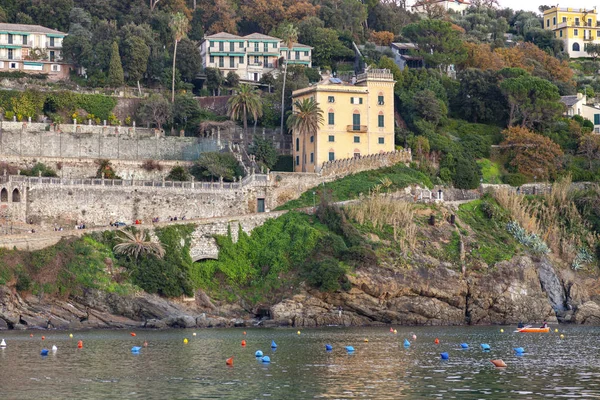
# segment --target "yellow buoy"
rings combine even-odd
[[[397,330],[394,329],[393,333],[394,331],[394,334],[397,334]]]
[[[503,333],[504,333],[504,329],[500,329],[500,332]]]
[[[68,335],[70,336],[68,337],[73,338],[73,334],[72,333]]]
[[[556,328],[555,327],[555,332],[558,333],[558,329]]]
[[[560,336],[561,339],[564,339],[564,335],[562,333]]]
[[[193,334],[193,336],[196,336],[197,335],[195,331]]]
[[[365,337],[364,342],[368,343],[370,341],[366,338]]]
[[[186,338],[184,338],[183,343],[186,344],[188,343],[188,339]]]
[[[300,335],[301,333],[301,331],[297,331],[297,334]]]

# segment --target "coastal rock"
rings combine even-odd
[[[181,315],[169,317],[163,320],[166,325],[173,328],[191,328],[196,327],[196,318],[188,315]]]
[[[577,308],[577,312],[574,314],[574,318],[575,322],[579,324],[596,325],[600,325],[600,304],[593,301],[588,301],[583,304]]]
[[[0,330],[5,330],[9,329],[9,327],[7,323],[4,319],[0,318]]]
[[[143,326],[146,328],[153,329],[162,329],[167,327],[167,325],[164,321],[155,319],[151,319],[145,322],[147,323]]]

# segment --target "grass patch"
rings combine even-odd
[[[287,210],[313,206],[322,196],[327,195],[329,201],[335,202],[359,198],[360,193],[366,195],[384,180],[389,179],[392,183],[386,187],[385,191],[392,192],[406,187],[413,184],[420,184],[432,188],[433,186],[430,179],[422,173],[406,166],[402,164],[398,164],[391,167],[357,173],[310,189],[303,193],[298,199],[290,201],[275,210]]]
[[[483,183],[496,184],[500,184],[502,183],[500,167],[499,164],[488,159],[482,159],[477,161],[477,163],[481,169],[483,181]]]

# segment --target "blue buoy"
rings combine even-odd
[[[482,350],[487,351],[491,350],[490,346],[488,345],[490,344],[482,344],[480,345],[482,349]]]
[[[277,348],[277,344],[272,340],[271,344],[271,348]]]
[[[406,339],[404,339],[404,347],[408,347],[410,346],[410,342]]]
[[[356,350],[351,346],[347,346],[345,347],[348,352],[353,352]]]
[[[270,363],[270,358],[269,356],[265,356],[261,358],[261,361],[264,363]]]
[[[143,348],[138,346],[133,346],[131,350],[132,353],[139,353],[139,351]]]
[[[255,356],[258,357],[263,357],[263,352],[259,350],[255,352]]]
[[[42,355],[40,356],[47,356],[49,351],[48,349],[42,349],[40,354]]]
[[[469,347],[467,343],[461,343],[461,348],[466,349],[470,348]]]
[[[524,348],[520,347],[516,348],[514,348],[514,351],[518,354],[523,354],[524,352]]]
[[[442,352],[444,353],[440,353],[440,356],[442,360],[448,360],[449,358],[449,354],[446,352]]]
[[[325,347],[326,351],[332,351],[332,346],[330,344],[326,344]]]

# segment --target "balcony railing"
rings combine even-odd
[[[56,42],[52,43],[50,41],[46,41],[46,47],[49,48],[60,48],[63,47]]]
[[[362,133],[366,133],[367,131],[367,126],[365,125],[347,125],[347,132]]]

